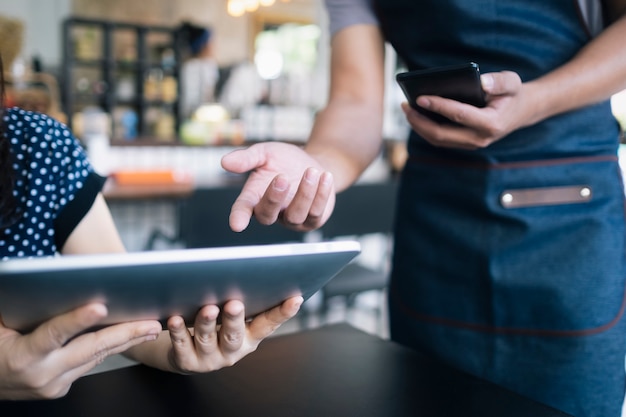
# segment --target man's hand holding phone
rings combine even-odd
[[[529,124],[533,107],[528,100],[528,94],[521,94],[526,91],[517,73],[506,71],[481,75],[477,64],[469,63],[461,65],[442,67],[399,73],[396,78],[409,102],[402,105],[408,121],[413,129],[422,137],[434,146],[463,149],[476,149],[486,147],[518,128]]]
[[[403,91],[410,105],[419,112],[439,123],[448,123],[455,124],[451,120],[440,114],[425,109],[417,105],[417,98],[425,95],[438,96],[466,103],[478,107],[485,107],[486,103],[485,94],[482,88],[480,78],[480,72],[478,64],[471,62],[466,64],[433,68],[400,73],[396,75],[396,79]]]

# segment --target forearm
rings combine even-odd
[[[380,153],[382,141],[382,113],[382,108],[377,106],[368,107],[341,103],[329,103],[328,107],[318,115],[316,123],[306,147],[306,151],[313,156],[328,170],[333,174],[336,190],[341,191],[353,183],[376,157]]]
[[[626,88],[626,21],[626,17],[621,17],[584,48],[570,61],[566,64],[540,78],[527,83],[524,88],[531,92],[528,96],[536,98],[530,107],[535,110],[530,117],[530,122],[536,122],[558,114],[596,103],[608,99],[613,94]]]
[[[63,255],[74,254],[103,253],[124,253],[125,249],[103,195],[99,193],[88,212],[71,233],[61,251]]]
[[[331,71],[331,84],[329,102],[325,109],[318,114],[315,125],[305,148],[307,152],[316,158],[322,166],[333,174],[336,190],[341,191],[353,183],[380,152],[382,140],[382,126],[384,83],[384,44],[378,27],[370,25],[355,25],[342,30],[333,36],[332,42]]]

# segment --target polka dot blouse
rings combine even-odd
[[[60,250],[71,232],[89,210],[95,198],[102,187],[104,179],[95,173],[88,161],[85,152],[66,126],[51,118],[41,114],[14,108],[4,111],[4,136],[0,140],[9,140],[15,177],[13,194],[17,201],[19,217],[17,221],[0,231],[0,257],[4,259],[16,257],[53,256]]]

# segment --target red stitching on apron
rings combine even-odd
[[[491,163],[483,161],[472,161],[453,159],[419,156],[410,156],[408,162],[428,165],[450,166],[488,170],[523,168],[542,166],[552,166],[568,164],[601,162],[612,161],[618,161],[617,155],[602,155],[600,156],[563,158],[508,162],[496,163]]]
[[[620,310],[613,320],[601,326],[589,329],[579,330],[548,330],[490,326],[485,324],[474,323],[440,317],[419,313],[406,305],[398,295],[394,285],[390,285],[390,293],[399,307],[403,310],[406,315],[420,321],[452,327],[476,331],[483,333],[536,336],[551,337],[574,337],[587,336],[601,333],[615,326],[621,319],[626,309],[626,289],[625,289]]]

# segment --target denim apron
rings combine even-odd
[[[626,352],[626,325],[623,319],[626,273],[624,207],[624,190],[617,158],[619,128],[606,102],[557,116],[512,134],[483,150],[466,151],[435,148],[413,133],[408,142],[409,158],[402,175],[398,198],[392,275],[389,296],[391,339],[430,354],[456,367],[579,417],[619,417],[624,393],[624,356]],[[373,2],[384,34],[409,69],[414,69],[476,61],[484,72],[513,70],[527,82],[565,63],[590,41],[575,0],[381,0]]]

